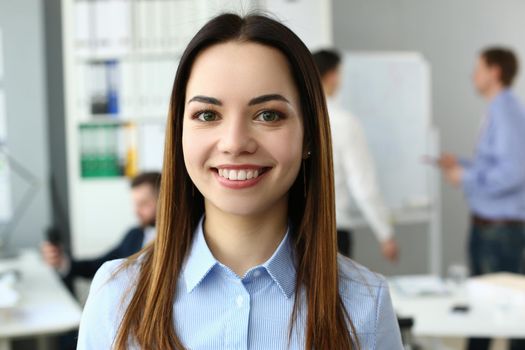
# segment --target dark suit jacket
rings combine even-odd
[[[130,229],[118,246],[105,254],[99,257],[92,259],[78,260],[72,259],[70,272],[68,274],[65,279],[70,280],[77,277],[93,278],[96,272],[104,262],[116,259],[125,258],[139,251],[142,247],[144,236],[144,230],[140,227],[136,227],[131,229]]]

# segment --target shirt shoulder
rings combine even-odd
[[[518,122],[523,123],[525,122],[525,107],[516,95],[511,91],[505,91],[495,98],[493,102],[490,104],[489,111],[492,114],[496,117],[496,122],[504,123],[509,122],[514,123]]]
[[[338,253],[339,284],[342,292],[349,290],[357,291],[355,290],[364,291],[366,295],[374,294],[378,292],[378,290],[386,286],[386,280],[382,275],[372,271],[360,264]],[[345,295],[343,292],[343,298]]]
[[[115,338],[117,330],[127,305],[128,299],[132,292],[132,288],[134,280],[137,275],[137,263],[124,267],[125,259],[118,259],[106,262],[99,269],[95,275],[91,284],[89,294],[81,318],[77,349],[101,349],[105,348],[109,349]]]
[[[387,283],[385,278],[381,275],[371,271],[367,268],[339,254],[338,257],[339,279],[339,290],[343,303],[350,318],[356,330],[362,348],[382,350],[403,349],[401,339],[397,318],[393,308]]]

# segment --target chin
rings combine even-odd
[[[241,216],[250,216],[255,215],[264,211],[267,206],[262,205],[261,201],[255,200],[250,198],[246,198],[246,200],[227,200],[211,201],[212,205],[220,211],[230,215]]]

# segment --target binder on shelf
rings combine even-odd
[[[75,39],[76,53],[78,56],[107,57],[114,55],[121,55],[129,53],[131,48],[131,0],[76,0],[74,6]]]
[[[147,123],[149,124],[144,124],[139,127],[139,137],[138,141],[139,148],[138,152],[140,169],[153,171],[162,169],[164,148],[165,132],[165,123]]]
[[[106,67],[104,62],[96,62],[90,65],[91,69],[90,80],[89,85],[91,110],[91,114],[95,115],[98,114],[107,114],[108,108],[108,91],[106,73]]]
[[[92,34],[93,27],[90,23],[93,17],[91,13],[92,7],[92,2],[88,0],[77,0],[74,4],[74,15],[75,33],[75,37],[76,53],[79,55],[86,55],[90,53],[92,49],[92,41],[93,32]]]
[[[132,115],[136,115],[137,109],[136,93],[138,84],[136,68],[134,67],[136,66],[135,62],[125,61],[120,63],[120,84],[119,88],[120,106],[120,114],[124,117]]]
[[[118,125],[112,124],[104,124],[96,125],[82,124],[80,127],[80,156],[81,178],[88,178],[114,177],[122,175],[122,167],[119,163],[117,139],[117,131]]]
[[[125,130],[126,146],[125,164],[124,171],[124,175],[131,178],[138,174],[138,166],[137,143],[137,129],[135,123],[128,123],[124,125]]]
[[[167,115],[173,82],[176,74],[177,62],[171,59],[163,59],[161,60],[127,61],[122,62],[115,60],[99,61],[77,64],[76,99],[76,111],[79,120],[84,121],[105,117],[126,119],[141,118],[165,118]]]
[[[137,124],[130,121],[125,123],[85,123],[79,125],[80,169],[81,178],[87,179],[92,178],[108,178],[125,176],[134,177],[141,170],[157,170],[161,169],[163,157],[165,126],[165,122]]]
[[[75,106],[77,117],[80,120],[86,121],[91,112],[91,105],[89,88],[88,83],[88,77],[90,77],[90,66],[83,64],[77,63],[75,67],[76,76],[75,83],[76,90],[75,93]]]
[[[181,53],[183,49],[191,38],[202,25],[214,15],[221,12],[232,11],[240,11],[245,12],[256,7],[257,2],[252,2],[244,0],[230,0],[226,1],[218,0],[75,0],[74,5],[74,37],[77,56],[102,59],[118,57],[136,53],[143,54]]]
[[[119,95],[120,75],[118,62],[115,60],[111,60],[106,62],[106,68],[107,90],[107,113],[113,115],[119,115]]]
[[[148,50],[149,44],[149,23],[148,18],[149,12],[149,4],[147,1],[139,0],[135,3],[134,11],[135,10],[133,17],[134,17],[134,25],[136,29],[136,34],[134,46],[138,52],[144,52]]]

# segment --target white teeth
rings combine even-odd
[[[245,169],[240,170],[232,169],[218,169],[218,174],[222,177],[228,179],[232,181],[243,181],[253,179],[258,177],[259,175],[259,170]]]

